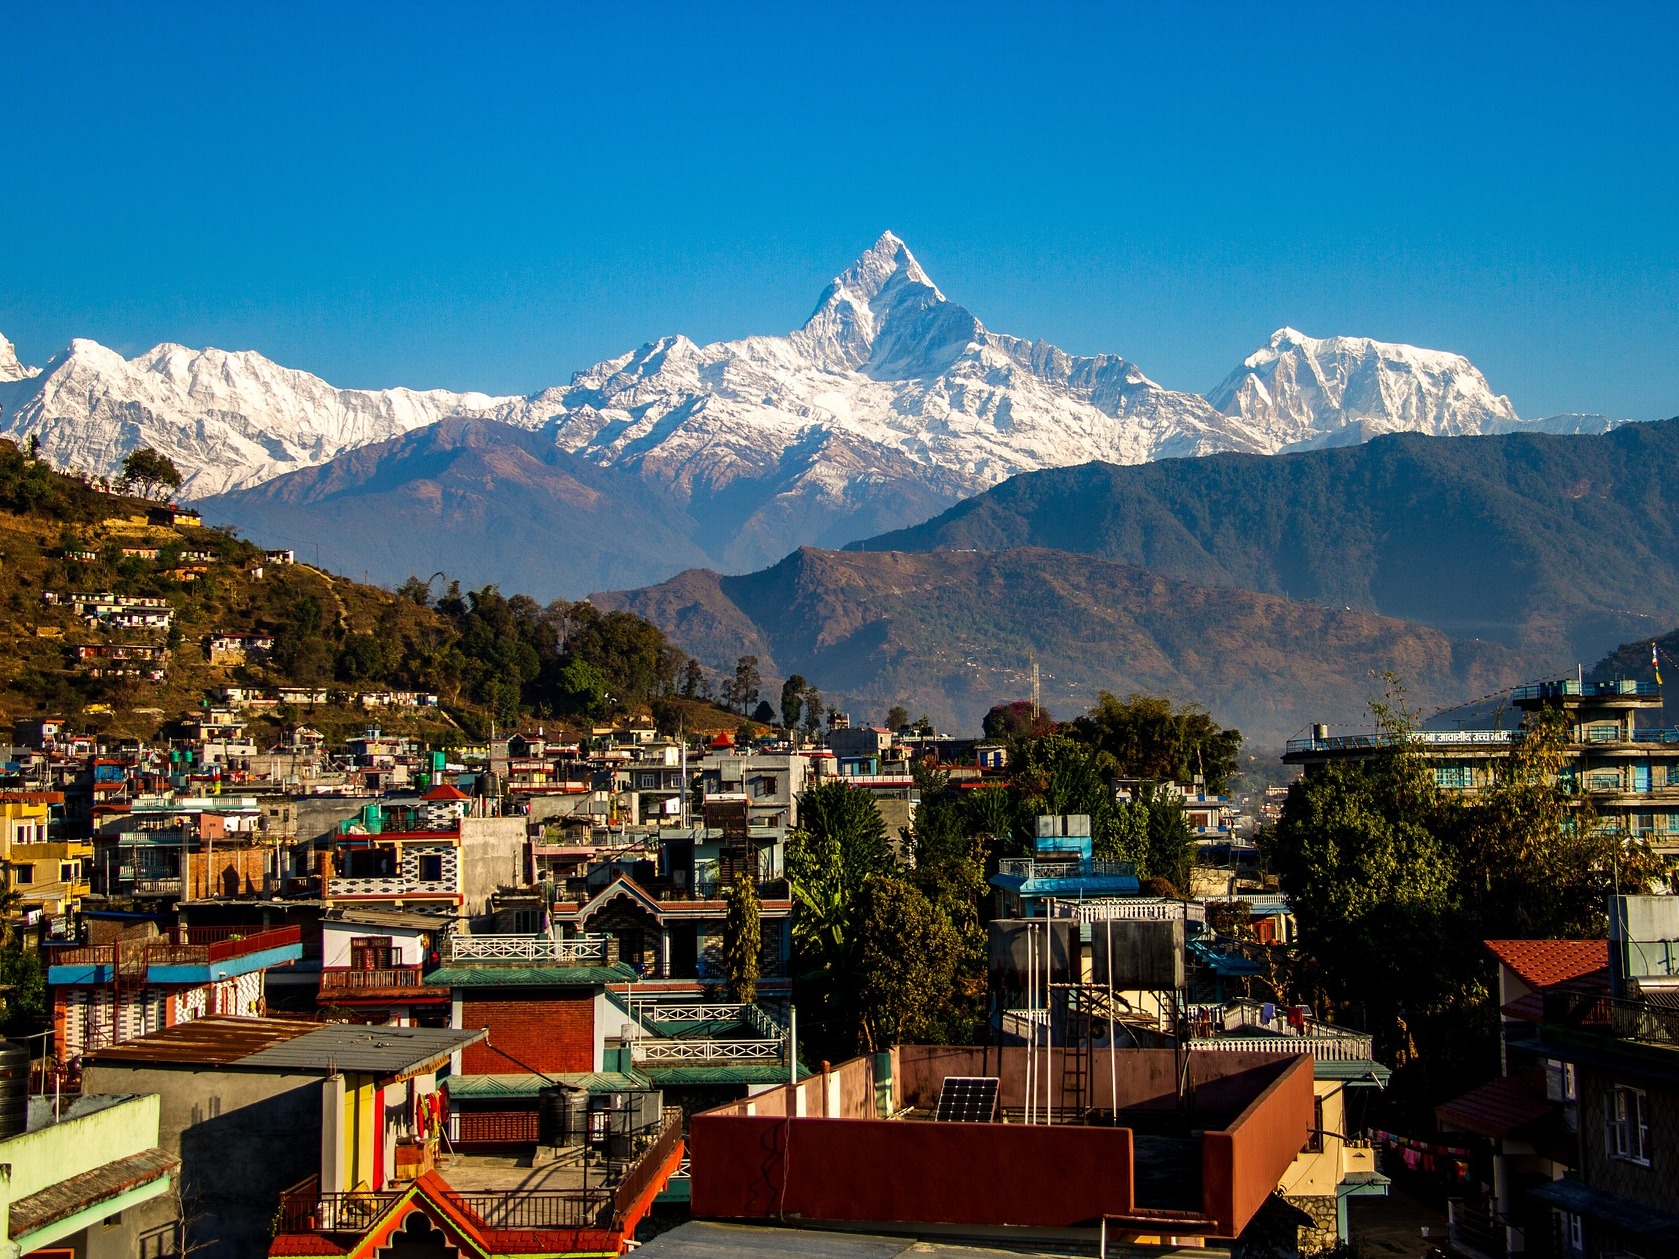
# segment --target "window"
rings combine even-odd
[[[1468,766],[1437,766],[1434,771],[1437,786],[1444,788],[1466,789],[1473,786],[1472,769]]]
[[[1323,1104],[1323,1097],[1314,1097],[1314,1109],[1312,1126],[1303,1149],[1304,1153],[1322,1153],[1325,1147]]]
[[[1606,1152],[1613,1158],[1648,1166],[1648,1121],[1647,1098],[1644,1090],[1625,1086],[1616,1086],[1605,1099],[1605,1130]]]
[[[34,881],[34,869],[32,864],[20,864],[13,867],[12,874],[12,881],[19,885],[31,885]]]
[[[66,883],[72,882],[75,877],[75,863],[69,862],[61,862],[60,866],[59,881]]]
[[[423,882],[440,882],[443,878],[443,859],[441,854],[423,854],[418,856],[417,863],[417,878]]]
[[[176,1254],[176,1249],[173,1226],[166,1226],[144,1234],[139,1240],[139,1259],[169,1259]]]
[[[1560,1212],[1565,1254],[1571,1259],[1580,1259],[1585,1253],[1583,1217],[1567,1212]]]

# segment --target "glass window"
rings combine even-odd
[[[1605,1130],[1606,1152],[1613,1158],[1648,1166],[1648,1114],[1645,1090],[1617,1085],[1605,1099]]]
[[[441,854],[422,854],[418,857],[417,866],[417,876],[420,881],[429,882],[437,882],[443,879],[443,860]]]

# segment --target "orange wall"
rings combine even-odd
[[[1274,1081],[1224,1131],[1204,1134],[1202,1152],[1204,1214],[1219,1223],[1221,1235],[1235,1237],[1264,1203],[1305,1144],[1313,1115],[1313,1062],[1303,1056],[1288,1063]]]

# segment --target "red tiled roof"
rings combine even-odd
[[[1542,1068],[1535,1068],[1516,1075],[1496,1079],[1435,1108],[1436,1117],[1442,1124],[1492,1137],[1502,1137],[1537,1122],[1552,1113],[1557,1107],[1545,1098]]]
[[[1498,960],[1513,971],[1529,988],[1540,989],[1586,976],[1609,966],[1608,942],[1604,940],[1489,940],[1484,942]]]
[[[348,1253],[345,1247],[320,1234],[306,1233],[282,1233],[275,1237],[267,1253],[274,1259],[295,1256],[341,1256]]]
[[[456,788],[447,784],[440,784],[425,792],[421,799],[429,801],[462,801],[472,798]]]

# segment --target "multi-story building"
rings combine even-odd
[[[292,926],[249,932],[236,928],[174,927],[159,935],[139,929],[95,943],[58,946],[47,951],[47,981],[52,991],[54,1043],[59,1061],[72,1067],[85,1053],[214,1014],[255,1018],[265,1011],[264,974],[268,969],[298,960],[302,955],[299,930]]]
[[[1547,1098],[1561,1105],[1564,1127],[1576,1140],[1571,1174],[1539,1184],[1528,1195],[1551,1212],[1549,1236],[1526,1236],[1526,1250],[1577,1259],[1665,1255],[1679,1252],[1679,1148],[1668,1136],[1679,1121],[1679,959],[1679,897],[1625,895],[1611,899],[1608,989],[1595,982],[1558,985],[1542,993],[1536,1033],[1521,1047],[1543,1060]]]
[[[1626,679],[1595,681],[1564,679],[1516,688],[1512,700],[1523,712],[1556,709],[1564,716],[1566,736],[1564,780],[1589,803],[1598,826],[1648,841],[1661,853],[1679,856],[1679,730],[1637,725],[1638,713],[1661,711],[1661,692],[1654,683]],[[1490,785],[1520,732],[1498,729],[1413,732],[1407,737],[1427,761],[1440,788],[1474,793]],[[1308,737],[1287,742],[1284,761],[1308,771],[1332,762],[1367,758],[1386,745],[1385,736],[1370,734],[1332,736],[1320,725]]]
[[[323,898],[332,906],[416,911],[469,918],[487,914],[493,894],[502,886],[520,886],[526,863],[526,831],[524,818],[485,816],[482,803],[443,783],[415,799],[385,801],[364,806],[357,815],[339,824],[337,832],[317,855],[322,865]]]

